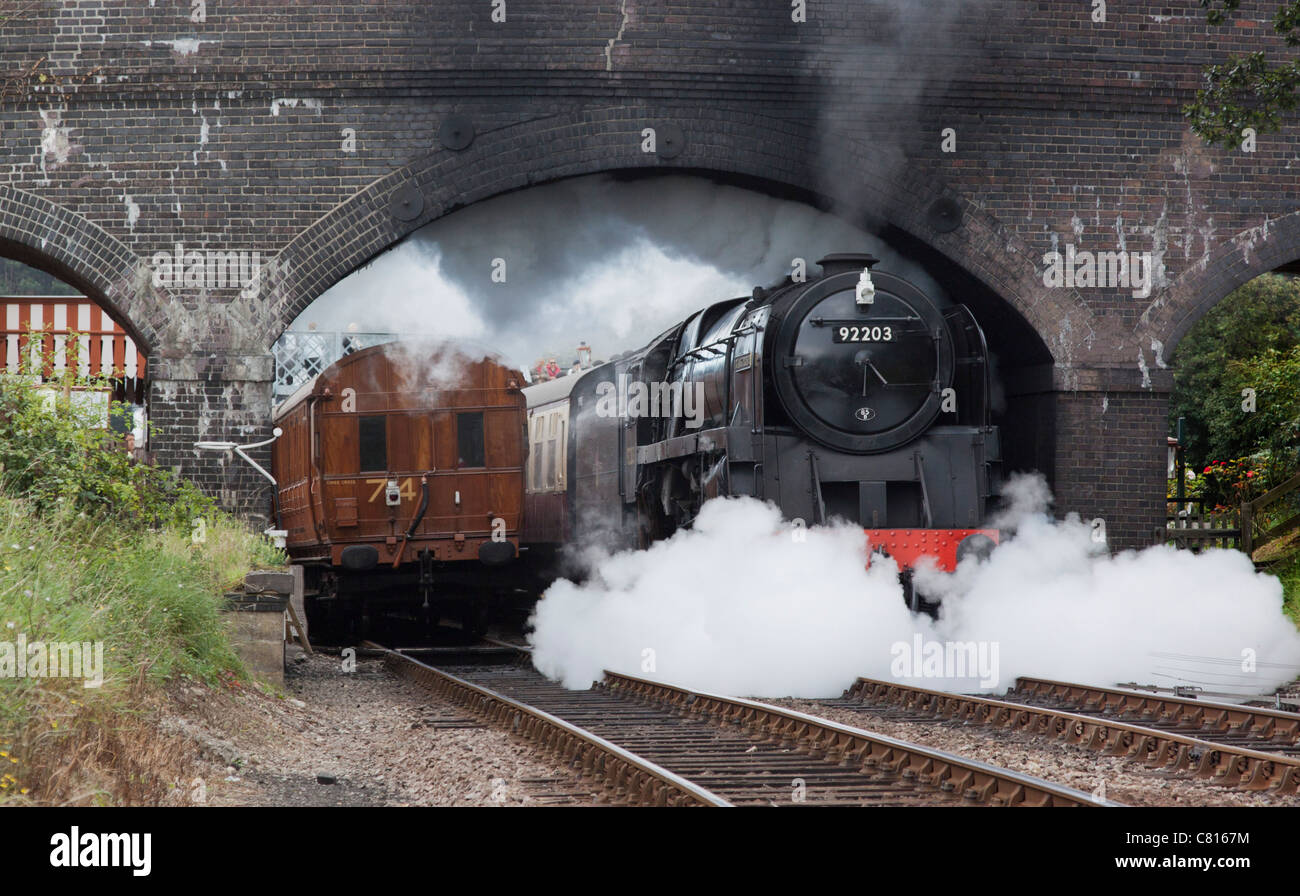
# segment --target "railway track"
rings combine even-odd
[[[1229,745],[1300,757],[1300,714],[1274,709],[1139,692],[1116,688],[1104,688],[1021,676],[1007,696],[1028,704],[1055,707],[1086,715],[1095,715],[1168,731],[1173,731]]]
[[[1085,793],[1022,774],[766,704],[691,691],[657,682],[606,672],[603,681],[588,691],[568,691],[521,664],[434,666],[397,651],[382,650],[389,668],[481,717],[543,745],[574,766],[605,781],[606,795],[613,802],[660,805],[962,805],[1081,806],[1112,805]]]
[[[954,694],[861,677],[841,699],[824,703],[856,711],[883,711],[902,721],[949,719],[995,728],[1007,728],[1050,737],[1114,755],[1141,758],[1149,768],[1184,775],[1250,791],[1271,791],[1289,796],[1300,792],[1300,757],[1286,753],[1296,742],[1288,724],[1275,716],[1295,717],[1289,713],[1224,705],[1185,707],[1191,701],[1021,678],[1012,694],[1027,695],[1036,702],[1029,703],[979,696]],[[1158,708],[1152,704],[1172,701],[1181,705]],[[1089,712],[1071,710],[1068,706],[1091,707]],[[1129,698],[1153,703],[1130,703]]]

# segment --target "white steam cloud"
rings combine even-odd
[[[896,634],[916,627],[902,599],[893,562],[877,563],[866,570],[862,531],[846,525],[810,529],[800,544],[773,505],[746,498],[710,500],[703,508],[693,527],[643,551],[623,552],[594,563],[594,575],[584,587],[563,580],[552,585],[536,608],[532,638],[536,668],[572,688],[586,688],[608,668],[728,693],[813,696],[840,692],[871,656],[887,656]]]
[[[495,351],[472,340],[462,339],[453,342],[416,335],[389,344],[387,351],[394,366],[395,381],[391,385],[376,383],[371,386],[376,391],[386,391],[389,387],[400,391],[421,387],[442,390],[481,387],[471,375],[472,367],[483,361],[509,365]]]
[[[290,328],[335,331],[425,333],[448,339],[470,338],[491,344],[515,365],[528,370],[537,359],[554,356],[563,369],[573,362],[578,341],[587,341],[598,361],[644,345],[655,335],[711,303],[750,294],[755,285],[769,285],[790,274],[793,258],[805,259],[809,278],[819,274],[815,262],[831,252],[866,251],[882,258],[881,269],[903,277],[943,302],[943,292],[920,267],[907,261],[879,239],[810,206],[697,177],[670,175],[630,180],[601,175],[562,181],[486,200],[437,220],[322,294]]]
[[[1044,514],[1042,479],[1025,479],[1012,486],[1022,501],[1015,534],[983,561],[967,560],[953,576],[920,573],[921,590],[944,599],[938,622],[905,608],[893,561],[877,559],[869,568],[861,529],[847,525],[819,526],[798,534],[782,521],[776,508],[748,498],[714,500],[705,505],[694,527],[648,549],[597,558],[587,583],[555,582],[537,606],[531,638],[537,669],[573,688],[584,688],[608,669],[736,695],[820,697],[838,696],[857,676],[892,679],[938,689],[1001,691],[1022,674],[1106,685],[1131,681],[1167,686],[1191,682],[1210,690],[1263,694],[1300,672],[1300,634],[1283,612],[1279,580],[1255,572],[1246,556],[1229,550],[1195,555],[1164,547],[1111,555],[1093,541],[1090,527],[1075,518],[1055,523]]]

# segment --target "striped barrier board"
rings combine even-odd
[[[146,358],[131,338],[104,310],[85,297],[50,297],[40,296],[0,297],[4,312],[2,317],[4,345],[4,369],[11,373],[18,373],[24,352],[31,352],[31,357],[48,359],[42,372],[44,378],[56,377],[67,369],[69,355],[67,342],[70,333],[77,332],[81,350],[72,352],[82,375],[95,374],[129,382],[140,380],[145,376]],[[32,335],[40,331],[39,343],[32,346]]]

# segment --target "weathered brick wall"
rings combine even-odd
[[[271,359],[267,356],[238,357],[213,355],[207,358],[162,359],[150,385],[151,424],[159,430],[150,439],[157,465],[184,473],[227,506],[240,508],[262,528],[271,523],[272,490],[269,481],[239,457],[227,452],[194,449],[195,442],[212,441],[252,444],[271,437],[270,404]],[[270,470],[270,449],[266,447],[245,452],[265,469]]]
[[[1108,519],[1113,542],[1143,540],[1160,513],[1163,410],[1172,348],[1198,315],[1238,284],[1300,254],[1295,129],[1260,139],[1255,154],[1207,149],[1190,135],[1180,114],[1205,65],[1233,51],[1280,46],[1266,25],[1275,3],[1251,3],[1232,27],[1210,30],[1194,0],[1165,5],[1109,3],[1106,23],[1093,23],[1091,4],[1079,0],[810,3],[807,23],[793,23],[787,3],[506,2],[506,22],[492,22],[492,2],[255,2],[210,0],[199,22],[189,0],[74,0],[38,3],[0,29],[0,251],[50,268],[113,309],[150,350],[157,452],[233,502],[265,503],[251,490],[257,474],[195,454],[193,440],[261,436],[270,394],[265,352],[283,327],[322,291],[420,225],[465,204],[545,180],[618,168],[704,170],[795,191],[933,251],[1028,322],[1051,358],[1050,397],[1026,402],[1011,432],[1052,447],[1061,506]],[[1148,299],[1120,290],[1045,288],[1041,256],[1068,241],[1083,249],[1153,252],[1164,272]],[[179,243],[190,248],[258,251],[269,267],[255,297],[230,289],[152,285],[149,259]],[[680,126],[685,143],[672,158],[640,152],[643,126]],[[453,115],[472,123],[474,138],[466,148],[446,149],[438,130]],[[962,225],[947,232],[929,214],[942,196],[957,202]],[[1029,424],[1054,414],[1056,433],[1028,433]],[[940,151],[944,128],[955,130],[957,152]]]
[[[1068,392],[1057,396],[1057,428],[1056,511],[1061,514],[1075,512],[1086,520],[1104,518],[1109,544],[1121,548],[1149,542],[1154,528],[1164,526],[1164,506],[1149,497],[1164,487],[1167,458],[1168,393],[1108,390],[1100,392]],[[1146,541],[1141,537],[1144,522]]]

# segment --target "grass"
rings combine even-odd
[[[1282,583],[1284,592],[1284,610],[1300,628],[1300,554],[1296,554],[1291,559],[1288,565],[1283,565],[1278,569],[1277,574]]]
[[[15,644],[20,634],[30,642],[98,642],[103,644],[103,686],[88,689],[81,678],[4,677],[0,664],[0,802],[144,803],[159,802],[174,784],[167,772],[176,768],[181,744],[159,736],[150,718],[168,684],[187,679],[213,683],[241,681],[246,675],[230,644],[222,614],[223,594],[250,569],[282,566],[284,555],[238,521],[219,513],[208,519],[200,544],[187,533],[167,529],[130,531],[121,524],[71,511],[36,512],[28,500],[0,493],[0,643]]]
[[[1253,559],[1267,564],[1267,570],[1280,579],[1284,592],[1284,610],[1296,624],[1300,628],[1300,532],[1294,532],[1284,537],[1276,539],[1254,553]]]

